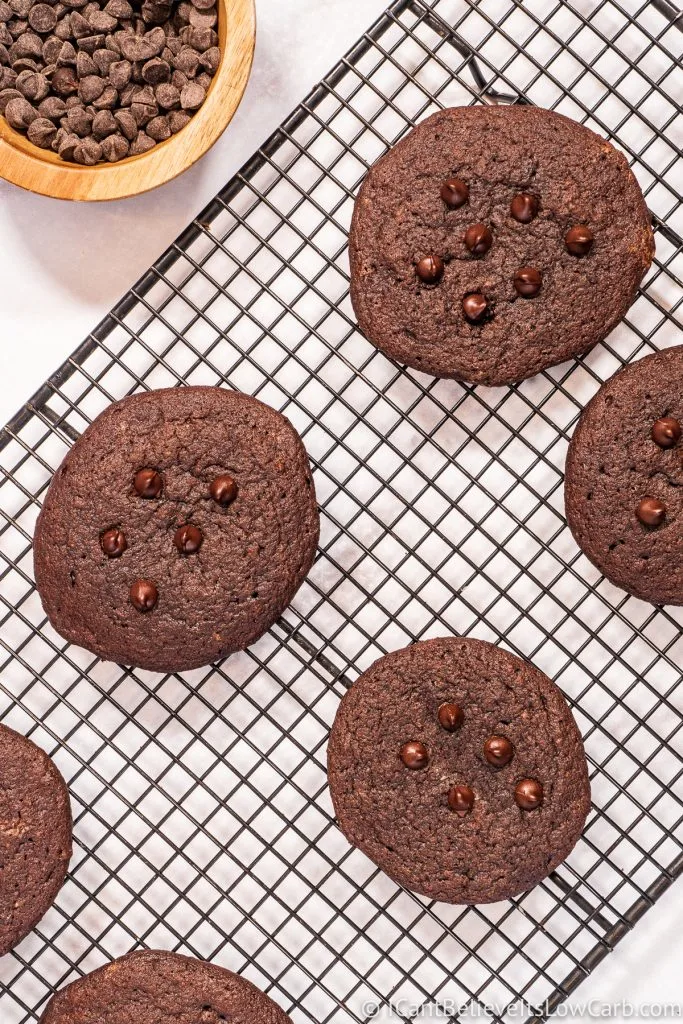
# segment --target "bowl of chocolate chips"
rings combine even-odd
[[[186,170],[212,146],[227,126],[241,101],[251,69],[255,38],[255,0],[0,0],[0,175],[12,183],[50,197],[77,200],[109,200],[130,196],[155,188]]]

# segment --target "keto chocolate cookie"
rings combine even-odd
[[[565,495],[566,516],[573,535],[586,555],[611,582],[639,598],[658,604],[683,605],[683,345],[648,356],[626,367],[604,384],[585,409],[571,441],[566,464]]]
[[[640,188],[623,155],[596,134],[559,114],[527,106],[447,108],[424,121],[371,168],[357,198],[350,235],[351,296],[361,331],[390,357],[429,374],[496,386],[522,380],[545,368],[585,352],[605,337],[625,314],[655,251],[650,220]]]
[[[291,1024],[290,1019],[278,1005],[250,982],[229,970],[170,952],[143,951],[129,954],[71,984],[52,997],[41,1019],[41,1024],[224,1024]]]
[[[559,689],[533,665],[487,643],[471,639],[441,638],[415,644],[378,660],[349,690],[339,707],[330,738],[328,753],[329,785],[338,822],[346,837],[400,885],[432,898],[458,904],[494,902],[524,892],[542,880],[566,858],[581,835],[591,800],[587,769],[579,731]]]
[[[159,671],[180,671],[205,665],[253,643],[275,622],[295,594],[312,564],[318,539],[319,521],[310,467],[301,439],[284,416],[251,397],[221,388],[191,387],[140,393],[108,407],[76,443],[54,476],[36,527],[34,559],[37,586],[52,625],[65,638],[106,659]]]
[[[6,954],[32,930],[52,905],[65,878],[72,852],[72,822],[68,792],[64,780],[49,756],[31,741],[7,727],[0,725],[0,955]]]

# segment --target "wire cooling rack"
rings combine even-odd
[[[610,586],[578,551],[563,520],[562,473],[569,435],[582,407],[620,364],[679,341],[683,297],[681,111],[682,18],[667,2],[507,0],[398,0],[5,429],[0,452],[0,720],[28,734],[53,753],[70,786],[75,814],[75,855],[67,884],[38,929],[0,963],[2,1024],[36,1020],[52,989],[137,946],[173,948],[239,970],[271,994],[299,1022],[358,1022],[421,1011],[502,1021],[548,1015],[622,938],[683,869],[681,609],[656,610]],[[612,139],[630,158],[653,213],[658,257],[628,317],[597,350],[513,388],[471,388],[400,369],[372,348],[356,330],[348,295],[346,240],[355,192],[369,165],[411,125],[441,105],[526,101],[560,110]],[[36,517],[52,472],[78,434],[108,403],[138,389],[186,383],[227,385],[254,394],[287,414],[302,434],[314,465],[322,516],[321,550],[310,577],[281,621],[252,649],[202,671],[166,676],[121,668],[64,643],[47,624],[33,584],[31,541]],[[591,767],[593,806],[584,837],[567,862],[533,891],[510,902],[465,909],[426,901],[401,890],[347,843],[334,824],[325,771],[325,741],[343,690],[378,656],[418,638],[455,633],[482,636],[529,658],[563,687],[582,730]]]

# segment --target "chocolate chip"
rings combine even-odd
[[[33,144],[44,149],[50,149],[57,133],[57,129],[54,123],[50,120],[46,118],[38,117],[28,126],[27,133],[28,140]]]
[[[117,132],[117,124],[110,110],[101,110],[96,113],[92,120],[92,135],[99,143],[108,136]]]
[[[96,110],[111,110],[117,105],[119,97],[116,89],[111,85],[106,85],[105,88],[99,97],[93,101],[92,106],[94,106]]]
[[[524,298],[533,298],[539,293],[542,283],[542,275],[538,270],[532,267],[524,267],[515,272],[513,281],[515,289],[520,296]]]
[[[75,65],[77,61],[77,52],[72,43],[67,40],[62,43],[62,47],[56,59],[57,65],[61,67]],[[54,87],[54,80],[53,82],[53,89]]]
[[[66,132],[61,136],[58,130],[57,139],[57,151],[62,159],[70,162],[73,161],[76,148],[80,143],[79,137],[73,134]]]
[[[187,555],[197,553],[201,547],[204,539],[202,531],[196,526],[192,524],[187,524],[182,526],[175,532],[173,540],[175,546],[180,553]]]
[[[100,97],[104,91],[106,84],[105,79],[98,75],[91,74],[81,79],[78,88],[78,93],[82,101],[86,104],[90,104]]]
[[[100,541],[101,547],[106,556],[111,559],[120,557],[124,553],[127,548],[127,541],[124,532],[119,528],[114,527],[104,532],[101,536]]]
[[[177,87],[169,83],[162,83],[155,88],[155,98],[158,105],[161,109],[169,110],[180,106],[180,92]]]
[[[592,247],[594,238],[592,231],[585,225],[577,225],[569,230],[565,236],[565,244],[567,249],[570,254],[581,257],[587,255],[590,251]]]
[[[236,482],[230,474],[225,473],[218,476],[213,480],[210,486],[210,496],[215,502],[224,507],[228,506],[236,499],[238,492],[238,487]]]
[[[5,117],[10,126],[15,129],[26,131],[31,123],[38,118],[38,111],[23,97],[10,99],[5,108]]]
[[[34,71],[22,71],[16,78],[15,88],[21,92],[26,99],[33,103],[40,103],[48,95],[50,87],[48,80],[45,75]]]
[[[79,140],[79,144],[75,147],[73,158],[74,162],[86,166],[93,166],[99,162],[102,158],[102,151],[100,145],[93,138],[87,138]]]
[[[55,121],[64,116],[67,109],[64,100],[56,96],[49,96],[42,101],[38,107],[38,112],[41,117],[50,119]]]
[[[455,785],[448,791],[448,803],[450,808],[460,816],[463,817],[470,813],[474,805],[475,799],[473,790],[468,785]]]
[[[218,68],[220,64],[220,49],[217,47],[211,47],[202,54],[200,58],[200,65],[213,74]]]
[[[133,9],[128,0],[108,0],[104,9],[106,13],[117,19],[121,20],[130,19],[133,14]]]
[[[465,235],[465,245],[474,256],[484,256],[489,250],[493,242],[493,236],[488,226],[482,223],[475,223],[467,228]]]
[[[53,7],[46,3],[39,3],[32,7],[28,15],[28,20],[29,24],[36,32],[43,33],[47,33],[52,32],[57,23],[57,16]]]
[[[181,92],[180,99],[181,107],[189,112],[198,109],[203,103],[206,96],[206,92],[204,88],[196,82],[189,82]]]
[[[171,69],[167,62],[158,57],[150,60],[146,63],[142,69],[142,78],[144,82],[153,85],[157,85],[170,79]]]
[[[514,753],[514,749],[510,740],[505,737],[497,735],[492,735],[485,741],[483,749],[485,758],[488,763],[496,767],[503,767],[511,761]]]
[[[189,18],[189,23],[193,28],[202,30],[205,29],[211,29],[216,26],[218,18],[216,9],[204,12],[198,10],[192,6]]]
[[[119,91],[123,90],[130,81],[132,72],[132,64],[126,60],[112,62],[109,71],[109,79],[111,84]]]
[[[185,112],[181,111],[171,111],[168,115],[168,123],[172,134],[176,134],[184,128],[191,120],[191,116]]]
[[[79,88],[78,80],[75,71],[69,67],[61,67],[53,74],[51,82],[52,90],[60,96],[65,97],[77,93]]]
[[[400,753],[401,759],[406,767],[412,770],[420,770],[427,766],[429,759],[428,751],[424,745],[417,741],[409,741],[402,746]]]
[[[522,224],[530,223],[537,215],[539,207],[539,202],[537,197],[530,193],[519,193],[513,197],[510,206],[510,212],[513,218]]]
[[[91,131],[93,122],[93,115],[81,106],[77,106],[70,109],[66,115],[66,124],[64,126],[69,132],[77,135],[81,138],[85,138]]]
[[[130,150],[130,155],[139,155],[148,151],[153,148],[156,144],[144,131],[139,130],[135,140],[131,143]]]
[[[87,19],[94,33],[108,33],[117,27],[117,19],[99,8],[88,12]]]
[[[543,787],[537,780],[531,779],[523,779],[515,786],[514,797],[516,802],[519,807],[524,810],[533,810],[539,807],[543,800]]]
[[[464,720],[464,715],[462,710],[457,704],[451,703],[443,703],[438,710],[438,720],[441,726],[446,730],[450,732],[455,732],[461,727]]]
[[[73,12],[70,16],[71,35],[78,41],[91,35],[91,28],[89,23],[85,17],[79,12]]]
[[[441,188],[441,197],[445,204],[451,208],[458,208],[467,202],[469,198],[469,187],[466,182],[454,177],[449,179],[444,182]]]
[[[672,417],[668,416],[659,419],[653,424],[651,434],[652,438],[659,447],[666,449],[673,447],[680,440],[682,431],[680,422]]]
[[[130,110],[139,128],[145,127],[159,113],[157,104],[138,103],[137,101],[132,103]]]
[[[130,142],[136,139],[138,131],[137,124],[129,110],[123,109],[114,112],[114,117],[120,130],[122,135]]]
[[[7,88],[0,91],[0,113],[5,115],[6,109],[7,106],[12,99],[24,99],[19,91],[13,88]]]
[[[154,499],[159,497],[163,490],[163,479],[161,475],[157,470],[150,468],[144,468],[137,471],[133,480],[133,485],[134,489],[139,496],[146,499]]]
[[[424,283],[434,283],[440,280],[444,272],[444,264],[442,259],[437,255],[424,256],[419,260],[416,266],[416,274]]]
[[[76,64],[76,72],[80,80],[90,76],[100,76],[101,74],[92,56],[84,51],[79,51],[77,55]]]
[[[174,60],[174,67],[178,70],[189,76],[193,76],[196,72],[199,62],[200,56],[195,49],[184,45]]]
[[[105,48],[101,48],[93,52],[92,59],[96,71],[104,77],[109,76],[112,65],[117,62],[118,58],[116,54]]]
[[[464,314],[467,320],[473,323],[480,323],[485,317],[488,310],[488,303],[486,297],[480,293],[470,293],[463,298],[462,305]]]
[[[129,593],[131,602],[137,610],[144,613],[153,610],[157,603],[158,599],[158,592],[156,586],[149,580],[142,579],[135,582],[131,585]]]
[[[101,143],[102,152],[106,160],[110,162],[118,161],[126,157],[129,152],[129,145],[122,134],[117,133],[106,137]]]
[[[167,115],[159,115],[150,120],[146,127],[146,132],[148,136],[156,142],[162,142],[171,137],[171,131]]]
[[[637,517],[642,524],[651,528],[655,528],[661,525],[664,521],[666,517],[666,508],[663,502],[659,499],[650,496],[646,496],[640,500],[636,510]]]
[[[164,23],[169,19],[171,12],[171,6],[163,3],[153,2],[153,0],[146,0],[142,5],[141,11],[143,20],[146,24],[159,25]]]

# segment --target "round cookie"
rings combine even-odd
[[[32,930],[52,905],[64,881],[72,853],[72,821],[68,791],[65,782],[50,757],[31,741],[7,727],[0,727],[0,956],[6,954]]]
[[[579,840],[591,802],[587,766],[579,732],[560,690],[534,666],[487,643],[471,639],[441,638],[418,643],[380,659],[356,681],[342,700],[331,733],[328,751],[329,785],[338,822],[346,837],[400,885],[431,898],[457,904],[494,902],[530,889],[558,866]]]
[[[226,969],[170,952],[142,951],[129,954],[72,983],[52,997],[41,1019],[41,1024],[224,1024],[291,1024],[291,1020],[279,1006],[250,982]]]
[[[510,384],[587,351],[605,337],[625,314],[655,251],[650,219],[640,188],[623,155],[598,135],[559,114],[525,105],[451,108],[428,117],[371,168],[359,193],[350,230],[351,297],[361,331],[392,359],[436,376],[492,385]]]
[[[35,531],[34,563],[37,587],[52,625],[63,637],[105,659],[158,671],[180,671],[202,666],[252,644],[276,621],[301,585],[313,562],[319,533],[319,520],[308,458],[298,433],[281,414],[251,397],[221,388],[185,387],[137,394],[107,408],[77,441],[54,476]]]
[[[639,598],[657,604],[683,605],[683,354],[683,345],[644,357],[620,371],[601,387],[584,411],[570,443],[566,462],[565,506],[568,523],[579,547],[611,582]]]

